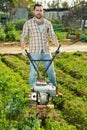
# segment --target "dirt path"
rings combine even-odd
[[[75,51],[87,52],[87,43],[85,42],[86,43],[82,42],[77,42],[79,43],[69,44],[63,44],[62,47],[62,51],[65,52],[77,52]],[[3,54],[14,54],[21,53],[21,48],[19,44],[10,44],[12,45],[4,44],[0,44],[0,53]],[[52,52],[53,52],[58,48],[51,46],[50,48],[51,53]]]

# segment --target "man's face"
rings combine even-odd
[[[43,7],[41,6],[36,6],[35,11],[34,9],[34,14],[37,19],[39,19],[43,17]]]

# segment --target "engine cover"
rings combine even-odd
[[[37,102],[37,104],[41,104],[44,105],[48,103],[49,99],[49,95],[45,93],[37,92],[32,92],[31,94],[31,98],[32,100]]]
[[[36,81],[38,82],[34,83],[33,88],[34,92],[39,91],[37,92],[47,93],[52,97],[54,97],[56,94],[56,87],[52,85],[54,84],[45,82]]]
[[[35,101],[40,104],[46,104],[48,101],[54,97],[55,97],[56,93],[56,89],[55,85],[54,87],[52,83],[48,83],[44,81],[43,82],[41,81],[36,81],[38,82],[34,83],[33,88],[33,92],[31,94],[31,99]]]

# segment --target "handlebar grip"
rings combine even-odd
[[[26,53],[28,53],[26,49],[25,48]]]
[[[25,51],[28,57],[29,54],[27,50],[25,48]]]
[[[59,53],[59,50],[61,46],[61,44],[59,44],[58,49],[57,48],[56,53]]]
[[[30,61],[32,58],[29,52],[25,49],[25,51]]]

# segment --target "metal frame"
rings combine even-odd
[[[42,59],[37,60],[33,59],[30,53],[29,54],[25,48],[25,50],[29,59],[32,64],[34,68],[37,73],[39,79],[39,72],[34,63],[36,62],[34,61],[50,61],[50,62],[47,67],[43,73],[44,73],[44,77],[45,79],[45,75],[51,64],[57,55],[57,54],[61,52],[59,50],[61,46],[60,43],[53,57],[51,58],[53,59],[48,60],[50,59],[44,60],[40,60]]]

